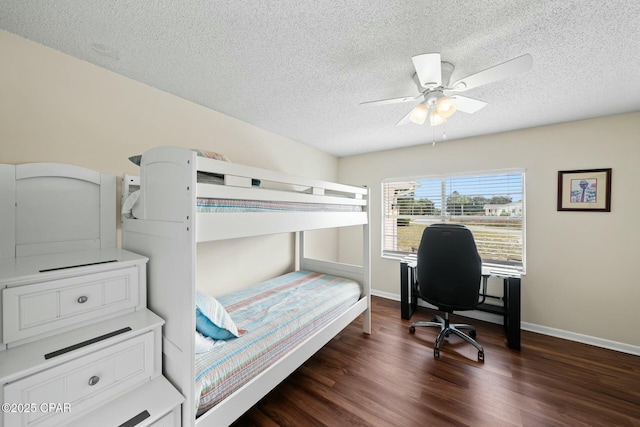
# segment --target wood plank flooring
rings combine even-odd
[[[521,352],[506,348],[502,326],[453,316],[452,322],[471,323],[477,327],[477,339],[485,348],[485,363],[478,362],[476,348],[453,336],[442,345],[440,359],[433,358],[433,345],[437,330],[433,328],[418,328],[414,336],[407,332],[411,321],[430,320],[434,312],[420,307],[410,321],[400,319],[399,302],[373,297],[372,335],[363,335],[361,320],[355,321],[236,422],[234,426],[552,426],[625,426],[640,427],[640,357],[524,331]]]

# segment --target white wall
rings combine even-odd
[[[0,30],[0,163],[56,162],[69,163],[112,174],[137,174],[139,169],[126,159],[155,146],[170,145],[211,150],[226,154],[235,162],[326,180],[337,180],[337,161],[335,157],[111,72]],[[293,236],[288,234],[206,244],[199,247],[199,277],[217,294],[280,274],[293,268]],[[337,233],[315,233],[307,250],[313,255],[329,259],[337,257]]]
[[[522,321],[536,328],[562,331],[640,347],[640,309],[640,280],[637,267],[640,237],[640,112],[446,142],[343,158],[339,160],[340,181],[349,184],[368,185],[372,191],[372,289],[392,294],[399,294],[399,262],[381,258],[381,181],[386,178],[516,168],[526,168],[526,250],[527,274],[522,280]],[[557,212],[557,171],[612,167],[612,204],[610,213],[592,212]],[[347,262],[358,262],[357,237],[352,231],[340,235],[340,260]]]

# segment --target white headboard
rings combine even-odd
[[[0,259],[73,251],[116,247],[116,179],[115,175],[104,174],[78,166],[56,163],[33,163],[16,165],[0,164]]]

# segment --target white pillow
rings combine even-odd
[[[212,350],[216,343],[217,342],[209,337],[204,336],[196,331],[195,334],[195,352],[196,354],[208,352],[208,351]]]
[[[128,195],[124,202],[123,202],[121,210],[121,214],[128,218],[136,218],[133,214],[133,210],[137,203],[140,195],[140,190],[136,190]]]
[[[247,331],[239,330],[225,309],[214,297],[196,290],[195,300],[196,304],[196,330],[206,336],[210,337],[215,340],[223,340],[238,337]]]

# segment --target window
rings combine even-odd
[[[524,239],[525,235],[524,208],[524,171],[509,171],[481,174],[387,180],[383,182],[383,207],[384,211],[383,236],[383,256],[402,257],[417,251],[424,228],[431,224],[439,222],[463,224],[471,230],[484,264],[499,266],[524,272]]]

